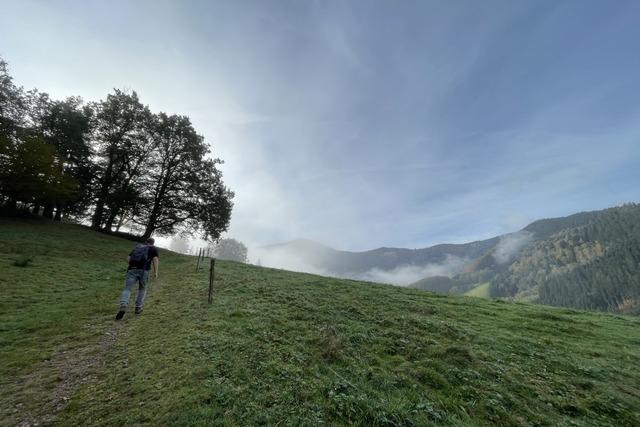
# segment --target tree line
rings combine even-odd
[[[100,101],[85,103],[79,96],[57,101],[38,89],[27,90],[16,84],[9,73],[7,63],[0,57],[0,204],[5,213],[27,210],[57,220],[65,218],[88,223],[92,228],[106,232],[119,231],[124,226],[136,231],[145,239],[153,234],[168,235],[178,230],[187,230],[215,240],[227,229],[231,214],[233,193],[224,185],[218,166],[222,160],[210,156],[210,149],[186,116],[155,113],[142,103],[135,91],[115,90]]]

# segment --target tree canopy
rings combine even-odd
[[[79,96],[56,101],[35,89],[28,91],[14,83],[5,61],[0,57],[0,205],[10,212],[20,208],[33,211],[58,220],[65,218],[89,222],[93,228],[106,232],[119,231],[123,225],[147,238],[152,234],[170,235],[178,231],[196,234],[215,240],[227,229],[231,214],[233,194],[224,184],[221,172],[217,167],[222,161],[212,156],[211,149],[186,116],[155,113],[141,101],[135,91],[128,92],[116,89],[103,100],[86,104]]]

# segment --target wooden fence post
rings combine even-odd
[[[211,258],[210,263],[209,287],[208,299],[208,303],[212,305],[213,292],[213,288],[215,269],[215,258]]]

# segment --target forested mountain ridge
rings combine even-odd
[[[564,217],[554,218],[548,218],[535,221],[525,227],[523,230],[534,233],[537,239],[542,239],[547,238],[558,232],[571,228],[582,226],[587,224],[598,216],[603,214],[609,211],[617,209],[616,207],[598,211],[581,212]]]
[[[382,247],[366,251],[351,251],[337,250],[314,241],[306,239],[299,239],[288,242],[266,246],[259,249],[260,254],[267,257],[271,254],[289,257],[295,256],[301,258],[308,264],[314,268],[336,276],[356,276],[372,269],[390,270],[401,266],[435,264],[442,263],[452,256],[461,259],[459,271],[454,272],[474,277],[488,269],[493,273],[501,267],[494,257],[496,250],[500,248],[500,243],[512,236],[525,234],[532,237],[531,241],[536,241],[568,228],[584,224],[595,216],[598,212],[583,212],[566,217],[539,220],[530,224],[520,232],[462,244],[440,244],[424,248],[411,249],[407,248]]]
[[[627,204],[622,206],[591,212],[583,212],[566,217],[540,220],[529,225],[519,232],[501,236],[499,242],[480,257],[470,262],[464,271],[449,278],[429,277],[414,283],[412,287],[435,292],[455,294],[464,293],[484,283],[489,283],[489,296],[496,298],[502,298],[583,309],[640,314],[640,204]],[[499,253],[505,251],[508,246],[508,256]]]
[[[583,225],[562,230],[525,248],[506,270],[497,274],[491,282],[491,296],[531,300],[546,304],[638,314],[640,310],[640,204],[630,204],[593,213]]]

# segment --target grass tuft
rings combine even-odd
[[[321,357],[325,360],[331,362],[338,360],[340,358],[342,351],[342,346],[338,338],[336,330],[334,326],[327,325],[323,328],[321,333],[322,337],[320,342],[321,350]]]
[[[561,316],[550,312],[535,312],[533,313],[529,313],[526,315],[528,318],[535,319],[547,320],[557,322],[568,322],[570,323],[575,321],[570,318],[565,316]],[[563,312],[568,313],[564,309]]]
[[[466,366],[474,362],[475,359],[471,352],[468,348],[464,347],[456,346],[450,346],[446,348],[441,353],[441,357],[445,360],[459,366]]]
[[[31,264],[33,260],[30,257],[22,255],[15,259],[13,263],[14,266],[23,268],[27,267]]]

